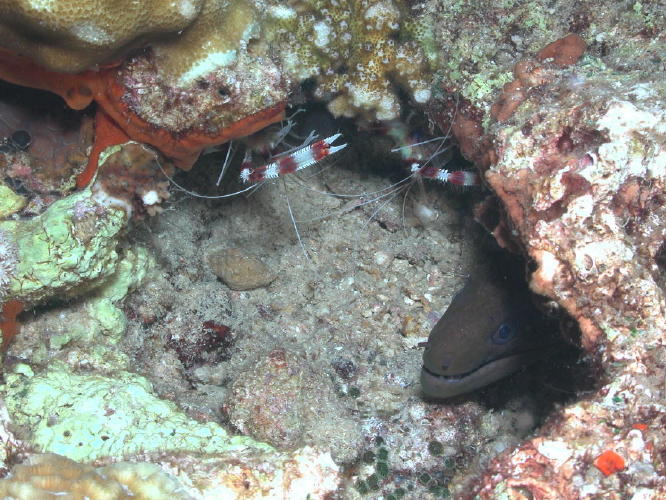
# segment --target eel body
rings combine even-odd
[[[542,357],[546,347],[551,344],[546,333],[539,331],[539,314],[532,302],[530,294],[524,281],[513,281],[500,271],[491,271],[484,267],[471,277],[463,289],[456,295],[445,313],[431,331],[425,348],[421,378],[422,389],[426,396],[437,398],[446,398],[469,392],[494,382],[512,373]]]

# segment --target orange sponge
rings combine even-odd
[[[10,300],[2,306],[2,313],[0,316],[0,330],[2,334],[2,350],[6,352],[8,346],[11,341],[19,331],[20,327],[16,317],[22,312],[24,306],[20,301],[14,300]]]
[[[58,73],[41,67],[24,57],[0,48],[0,78],[19,85],[51,91],[60,95],[72,109],[83,109],[95,101],[100,108],[96,115],[96,127],[95,142],[86,170],[77,177],[77,185],[82,188],[92,179],[96,170],[99,155],[105,148],[131,140],[152,145],[169,158],[180,168],[189,169],[206,147],[226,142],[231,139],[251,134],[281,119],[286,103],[282,102],[240,119],[213,133],[204,132],[193,128],[189,131],[177,133],[152,125],[132,111],[122,99],[126,89],[115,79],[117,71],[113,68],[106,68],[99,71],[86,71],[75,74]]]

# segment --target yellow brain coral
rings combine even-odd
[[[27,56],[46,67],[57,71],[68,72],[77,72],[121,56],[125,52],[162,35],[180,32],[196,19],[204,0],[77,0],[0,0],[0,45]]]
[[[78,463],[57,454],[38,454],[33,456],[24,464],[14,466],[10,478],[0,480],[0,497],[22,500],[47,499],[132,500],[185,500],[191,498],[182,491],[179,483],[165,473],[157,466],[152,464],[123,462],[96,469],[91,466]]]
[[[158,70],[164,77],[169,79],[176,85],[186,85],[216,70],[226,70],[236,64],[239,57],[243,55],[251,37],[259,35],[259,15],[253,1],[243,0],[206,0],[200,14],[195,22],[179,36],[157,41],[151,45],[155,53]]]
[[[368,119],[390,120],[399,117],[400,105],[394,86],[399,86],[406,90],[416,102],[423,104],[430,99],[430,81],[427,58],[418,44],[413,40],[406,39],[402,25],[408,17],[408,8],[404,1],[396,0],[297,0],[289,3],[290,7],[274,5],[267,12],[275,19],[274,32],[287,42],[281,52],[284,68],[296,78],[316,77],[318,85],[314,96],[329,101],[329,109],[337,116],[362,116]]]

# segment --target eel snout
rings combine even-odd
[[[424,394],[434,398],[447,398],[469,392],[494,382],[524,367],[543,356],[551,342],[547,342],[538,325],[540,315],[533,304],[526,283],[511,281],[501,274],[484,268],[471,277],[463,289],[456,295],[445,313],[431,331],[423,356],[421,383]]]

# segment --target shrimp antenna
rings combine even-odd
[[[304,244],[299,231],[292,209],[287,187],[284,177],[281,178],[285,191],[285,195],[287,202],[288,209],[292,224],[300,246],[307,260],[311,262],[311,259]]]
[[[221,181],[229,166],[233,157],[232,152],[233,145],[233,141],[230,141],[224,161],[219,175],[216,182],[216,186],[219,186]]]
[[[220,195],[203,195],[189,190],[185,188],[179,184],[170,176],[166,172],[162,166],[160,161],[156,157],[155,159],[156,163],[163,174],[170,182],[172,184],[181,191],[193,197],[204,199],[216,199],[229,198],[250,191],[259,187],[261,183],[252,185],[242,190],[231,193]]]

